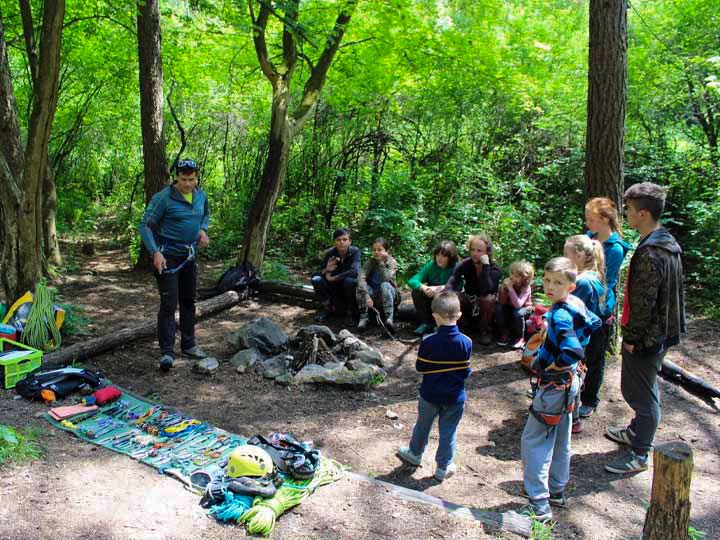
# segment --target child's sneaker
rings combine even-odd
[[[634,435],[628,428],[621,428],[607,427],[606,430],[605,436],[614,441],[618,443],[626,445],[631,447],[631,436]]]
[[[540,508],[536,506],[531,502],[531,503],[524,506],[517,512],[519,514],[540,522],[545,523],[552,520],[553,516],[552,511],[548,505],[546,509]]]
[[[595,411],[595,407],[585,405],[581,405],[579,409],[579,416],[582,418],[587,418],[591,416]]]
[[[412,453],[409,447],[400,447],[397,452],[397,455],[404,461],[409,464],[418,467],[421,463],[422,457]]]
[[[434,474],[435,479],[441,482],[446,479],[450,477],[457,471],[457,467],[454,463],[450,463],[444,468],[438,466]]]
[[[550,505],[555,507],[562,508],[567,508],[567,501],[563,493],[561,492],[559,493],[550,493],[548,501]],[[527,493],[523,487],[521,494],[524,498],[531,499]]]
[[[574,434],[578,434],[582,432],[583,428],[582,421],[578,419],[578,420],[573,421],[571,431]]]
[[[521,350],[525,347],[526,341],[522,338],[520,338],[512,344],[512,348],[516,350]]]
[[[624,456],[608,464],[604,467],[607,472],[618,474],[641,472],[648,469],[649,455],[641,456],[633,451],[632,450],[628,456]]]
[[[508,345],[510,340],[509,335],[508,333],[503,333],[499,338],[496,343],[499,346],[503,347]]]

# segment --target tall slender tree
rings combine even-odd
[[[268,0],[249,0],[248,4],[253,28],[254,45],[261,70],[272,86],[272,101],[268,151],[259,187],[252,202],[247,220],[243,250],[239,258],[240,262],[249,262],[260,268],[263,262],[267,236],[273,212],[286,174],[292,141],[301,130],[314,109],[326,79],[327,73],[339,48],[347,27],[356,8],[358,0],[341,0],[334,25],[326,39],[324,47],[318,59],[313,63],[311,59],[299,50],[298,40],[308,41],[298,22],[300,9],[300,0],[287,0],[281,3],[272,3]],[[282,22],[282,54],[277,62],[269,55],[266,37],[270,17],[276,18]],[[308,64],[309,73],[299,102],[293,110],[291,103],[292,83],[298,60],[301,56]]]
[[[159,8],[159,0],[138,0],[137,29],[140,93],[141,125],[143,145],[145,200],[146,205],[155,193],[159,191],[167,184],[169,177],[167,165],[163,110],[164,98],[163,85],[164,81],[161,45],[161,32]],[[137,267],[149,267],[150,255],[142,244]]]
[[[627,0],[591,0],[589,4],[589,49],[585,179],[585,194],[587,198],[598,196],[610,197],[620,207],[624,183],[624,138],[627,84]]]
[[[27,290],[32,290],[42,275],[44,255],[43,250],[43,184],[47,169],[48,143],[57,103],[61,43],[65,4],[64,0],[43,2],[42,22],[35,72],[31,74],[34,79],[30,116],[26,136],[22,134],[19,124],[17,107],[11,75],[3,14],[0,9],[0,206],[2,210],[3,239],[0,278],[8,298],[14,299]],[[32,72],[35,61],[32,57],[27,60]],[[31,56],[35,48],[25,49]]]

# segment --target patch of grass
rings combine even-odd
[[[689,526],[688,533],[688,540],[702,540],[707,536],[706,532],[695,529],[693,526]]]
[[[281,282],[292,284],[299,284],[300,282],[290,271],[287,266],[275,260],[269,259],[265,259],[262,268],[261,274],[264,280],[268,280],[283,281]]]
[[[369,387],[374,387],[379,385],[383,383],[385,379],[385,374],[381,373],[377,372],[379,373],[374,373],[369,382]]]
[[[38,444],[37,439],[39,434],[37,430],[28,429],[22,430],[0,424],[0,464],[11,463],[19,464],[23,462],[40,458],[43,454],[42,450]]]
[[[552,533],[556,522],[548,522],[544,523],[538,520],[531,516],[532,523],[531,524],[531,533],[530,540],[553,540],[554,538]]]

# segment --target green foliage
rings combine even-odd
[[[27,461],[39,459],[43,453],[37,442],[38,435],[37,431],[27,429],[23,430],[0,424],[0,465],[7,463],[11,463],[18,464]]]
[[[692,526],[689,526],[688,531],[688,540],[702,540],[707,537],[707,533],[704,532],[696,529]]]
[[[531,526],[531,533],[530,540],[554,540],[553,531],[555,524],[554,522],[548,522],[544,523],[532,517]]]

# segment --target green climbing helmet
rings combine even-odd
[[[227,476],[234,478],[246,476],[251,477],[262,477],[273,473],[273,461],[269,454],[261,448],[251,445],[244,445],[237,448],[230,454],[227,467]]]

